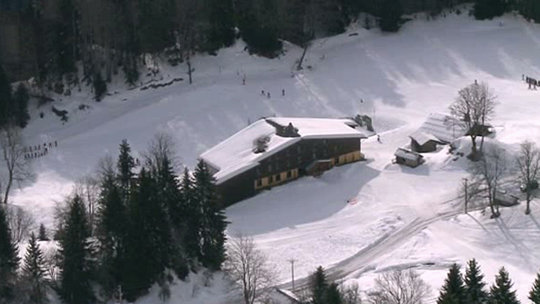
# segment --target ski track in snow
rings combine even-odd
[[[355,255],[325,269],[329,281],[339,281],[352,274],[359,275],[358,271],[363,269],[376,270],[375,266],[371,264],[385,254],[391,252],[407,242],[410,238],[414,236],[434,222],[445,220],[456,216],[463,213],[462,209],[443,213],[426,218],[417,217],[413,221],[394,232],[389,233],[378,239],[373,243],[364,248],[357,253]],[[300,290],[308,287],[308,276],[295,281],[295,289]],[[285,288],[290,289],[292,286],[292,281],[281,285],[280,288]],[[483,209],[483,207],[477,207],[470,210],[471,212],[476,210]],[[443,203],[445,204],[457,200],[453,199]]]

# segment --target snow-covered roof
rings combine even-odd
[[[421,126],[421,127],[417,130],[426,134],[430,134],[437,138],[440,142],[449,143],[458,138],[464,136],[466,132],[459,126],[455,118],[450,115],[446,114],[438,113],[431,113],[427,119]]]
[[[257,166],[259,162],[266,158],[303,139],[332,138],[366,138],[365,134],[353,128],[358,126],[355,122],[349,119],[298,118],[276,117],[260,119],[202,154],[200,158],[218,171],[214,176],[219,184],[239,174]],[[291,123],[298,131],[298,137],[283,137],[276,134],[277,130],[272,124],[276,124],[285,127]],[[266,136],[267,144],[265,151],[261,153],[254,153],[254,142]]]
[[[400,148],[398,148],[395,153],[394,155],[401,158],[406,159],[413,161],[418,161],[418,159],[422,159],[424,157],[420,154],[412,151],[410,151]]]
[[[426,133],[420,130],[417,130],[412,134],[408,136],[415,141],[420,145],[423,145],[430,141],[440,142],[440,140],[433,135],[428,133]]]

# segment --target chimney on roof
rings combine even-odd
[[[299,136],[298,131],[298,129],[293,126],[291,122],[289,122],[289,124],[285,127],[283,128],[281,136],[286,137],[297,137]]]

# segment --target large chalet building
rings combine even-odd
[[[353,119],[288,118],[284,117],[272,117],[260,119],[204,153],[200,157],[206,164],[215,177],[218,190],[225,204],[229,205],[255,195],[259,192],[288,182],[306,175],[316,176],[333,167],[346,164],[364,159],[361,149],[361,139],[367,137],[358,129],[359,125]]]

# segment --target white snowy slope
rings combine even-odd
[[[45,119],[38,118],[39,110],[31,110],[33,119],[24,133],[27,144],[32,145],[56,140],[58,144],[48,155],[34,161],[35,179],[14,192],[13,203],[32,211],[40,222],[52,227],[54,203],[68,193],[76,180],[94,171],[99,158],[108,153],[116,158],[118,143],[127,138],[138,158],[155,132],[167,131],[178,141],[177,152],[183,164],[193,167],[199,155],[263,116],[339,118],[361,113],[371,115],[382,142],[372,138],[364,140],[362,148],[368,160],[334,169],[319,178],[303,178],[227,208],[230,237],[240,233],[252,236],[280,274],[279,281],[286,283],[290,276],[290,259],[295,259],[296,278],[302,278],[321,264],[352,280],[359,280],[363,289],[369,289],[378,273],[398,267],[416,267],[435,289],[441,285],[448,265],[453,262],[463,263],[472,256],[479,260],[490,283],[498,267],[505,266],[509,270],[521,300],[525,301],[535,273],[540,269],[540,227],[535,218],[540,216],[540,205],[536,201],[532,216],[523,215],[523,206],[503,209],[501,219],[492,220],[478,212],[456,216],[462,209],[454,200],[460,180],[467,176],[465,159],[453,161],[446,148],[425,155],[426,163],[415,169],[401,167],[391,163],[395,149],[409,144],[409,135],[417,131],[431,113],[445,113],[461,88],[477,80],[487,82],[496,92],[499,102],[493,124],[497,134],[494,140],[515,153],[519,142],[525,139],[540,141],[540,92],[528,90],[521,78],[523,74],[540,78],[540,26],[511,15],[489,21],[474,21],[466,13],[430,21],[421,16],[405,25],[398,34],[385,34],[375,30],[352,29],[346,34],[316,41],[308,53],[304,71],[294,72],[295,61],[302,55],[300,49],[287,44],[285,56],[272,60],[249,56],[240,41],[236,46],[219,52],[218,56],[199,58],[195,63],[194,84],[190,86],[184,81],[159,89],[126,91],[121,82],[108,89],[112,94],[99,104],[91,100],[91,93],[77,92],[53,104],[58,108],[69,110],[70,121],[64,125],[47,108]],[[183,298],[182,303],[223,303],[217,288],[198,298]],[[185,69],[161,67],[163,81],[184,76]],[[154,294],[140,303],[150,303],[158,297]],[[176,297],[190,286],[179,285]],[[82,103],[92,107],[88,110],[77,110]],[[271,93],[271,98],[261,95],[262,90]]]

